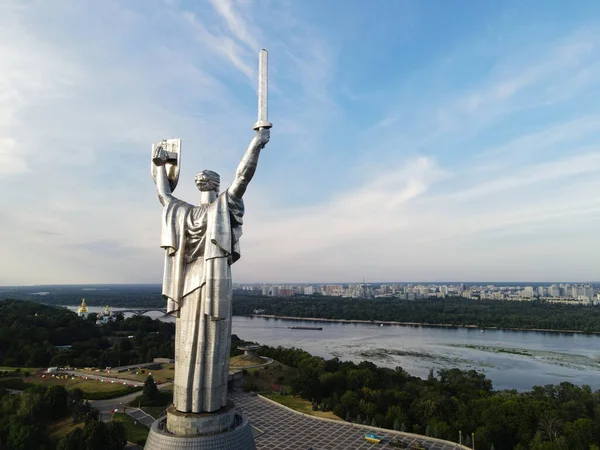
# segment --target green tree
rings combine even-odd
[[[573,450],[588,450],[592,444],[596,443],[595,438],[596,431],[592,420],[588,418],[580,418],[573,422],[566,423],[564,427],[564,432],[566,441],[569,442],[569,448]]]
[[[50,419],[57,419],[66,416],[68,412],[68,393],[64,386],[58,385],[49,386],[44,395],[44,401],[47,408],[47,412],[46,416]]]
[[[85,450],[83,447],[85,441],[85,437],[83,428],[77,428],[71,432],[60,440],[57,445],[57,450]]]
[[[18,416],[12,416],[10,419],[10,424],[7,442],[8,449],[13,450],[40,450],[45,449],[46,439],[41,426],[28,424],[24,419]]]
[[[109,438],[108,449],[111,450],[121,450],[126,446],[127,442],[127,438],[126,431],[124,426],[121,422],[111,421],[106,424],[106,428],[107,434]]]
[[[144,383],[142,397],[142,401],[147,404],[151,403],[157,400],[159,395],[158,389],[156,384],[152,376],[153,375],[148,375]]]

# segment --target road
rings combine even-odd
[[[100,414],[100,419],[106,421],[111,419],[113,409],[117,409],[121,412],[123,412],[123,407],[133,400],[142,394],[138,391],[124,396],[112,399],[104,400],[90,401],[90,404],[95,408],[99,410]],[[159,390],[172,386],[172,383],[164,383],[157,386]],[[128,408],[133,409],[133,406]]]

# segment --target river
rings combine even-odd
[[[426,377],[431,369],[449,368],[474,369],[484,372],[497,389],[529,390],[533,385],[556,384],[565,381],[580,385],[586,384],[600,390],[600,336],[575,333],[487,330],[482,332],[478,329],[424,327],[300,321],[287,321],[276,319],[241,317],[235,316],[233,320],[232,331],[242,339],[272,346],[296,347],[301,348],[312,354],[326,358],[338,357],[343,360],[361,361],[366,360],[391,368],[400,366],[413,376]],[[289,326],[322,327],[322,330],[291,330]],[[155,319],[161,315],[158,311],[147,314]],[[89,307],[90,312],[97,312],[102,308]]]

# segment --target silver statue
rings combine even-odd
[[[167,300],[167,313],[176,316],[174,403],[176,411],[187,413],[214,412],[227,405],[227,389],[231,335],[231,316],[232,286],[230,266],[240,258],[239,240],[241,236],[244,210],[243,196],[255,172],[260,152],[269,141],[271,124],[267,120],[267,55],[264,49],[259,58],[259,109],[258,120],[254,126],[255,134],[239,165],[232,185],[220,194],[220,176],[213,171],[205,170],[196,175],[195,182],[200,192],[200,205],[195,206],[174,197],[172,193],[178,181],[181,143],[179,139],[166,140],[153,146],[152,171],[157,187],[159,200],[163,206],[161,237],[161,247],[166,250],[162,294]]]

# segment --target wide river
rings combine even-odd
[[[243,317],[235,316],[233,320],[233,333],[245,340],[267,345],[302,348],[312,354],[327,358],[338,357],[343,360],[362,361],[371,361],[378,365],[394,368],[399,365],[412,375],[426,377],[431,369],[449,368],[474,369],[484,372],[496,389],[508,389],[529,390],[533,385],[556,384],[565,381],[580,385],[587,384],[594,389],[600,389],[600,336],[568,333],[486,330],[482,332],[478,329],[423,327],[300,321]],[[288,328],[293,326],[322,327],[322,330],[296,330]],[[148,313],[152,317],[157,318],[161,313]],[[101,309],[90,307],[90,313]]]

